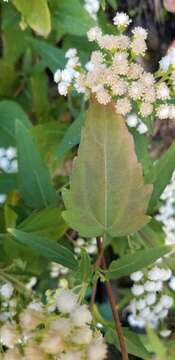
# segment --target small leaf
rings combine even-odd
[[[126,127],[124,119],[115,113],[113,106],[103,106],[94,102],[90,107],[84,129],[82,131],[82,136],[77,158],[74,160],[72,175],[70,181],[70,190],[64,190],[63,195],[64,200],[67,211],[63,213],[64,218],[71,227],[77,231],[83,236],[87,237],[94,236],[99,236],[105,233],[111,236],[121,236],[135,232],[146,224],[149,220],[145,213],[152,188],[150,185],[144,185],[141,166],[137,161],[134,149],[133,139]]]
[[[14,229],[8,229],[8,231],[19,243],[29,247],[41,256],[45,257],[46,258],[51,261],[53,261],[71,269],[74,270],[77,268],[77,262],[74,257],[73,253],[65,247],[54,242],[49,240],[49,239],[34,234],[30,234]]]
[[[156,210],[160,196],[168,183],[169,183],[173,172],[175,167],[175,155],[174,157],[175,151],[175,141],[174,141],[168,150],[161,156],[159,160],[157,160],[153,168],[153,177],[152,181],[154,186],[153,188],[153,192],[150,200],[149,209],[152,212]]]
[[[53,73],[59,68],[64,67],[65,63],[64,51],[50,44],[43,40],[33,38],[29,38],[29,41],[35,53],[39,55],[46,65]]]
[[[167,353],[166,348],[163,343],[159,338],[153,329],[149,327],[146,328],[147,332],[148,338],[150,342],[152,350],[158,357],[159,360],[165,360],[167,357]]]
[[[18,120],[16,126],[16,135],[18,154],[18,159],[19,169],[18,176],[19,190],[23,199],[27,205],[37,209],[49,206],[50,205],[54,206],[57,202],[56,193],[51,183],[49,172],[42,160],[39,152],[36,145],[31,136],[29,132]]]
[[[137,251],[124,256],[118,260],[112,262],[109,268],[107,273],[107,277],[108,279],[113,278],[119,278],[123,276],[126,276],[147,266],[153,263],[158,259],[171,251],[173,249],[169,246],[161,246],[159,247],[149,248],[149,249]]]
[[[21,14],[25,21],[36,33],[45,37],[50,33],[51,29],[51,25],[50,12],[48,7],[47,0],[32,0],[28,1],[24,0],[12,0],[14,5]]]
[[[61,216],[61,210],[58,208],[46,208],[36,212],[32,213],[29,217],[19,224],[18,229],[20,230],[29,233],[31,233],[45,237],[50,238],[48,239],[56,240],[60,238],[65,232],[67,228],[67,226]]]
[[[0,101],[0,115],[1,113],[0,120],[0,139],[1,147],[11,145],[16,146],[15,129],[15,124],[16,120],[17,120],[23,124],[26,128],[30,128],[32,126],[26,114],[23,110],[16,102],[9,100],[2,100],[4,101]]]
[[[64,154],[78,144],[79,144],[81,136],[81,130],[85,120],[84,114],[82,113],[81,112],[75,121],[71,124],[65,133],[63,138],[60,143],[56,152],[56,156],[59,157],[63,156]]]
[[[127,349],[129,353],[138,357],[146,360],[150,359],[151,355],[144,346],[140,339],[139,335],[135,333],[134,333],[126,328],[123,328],[123,332],[126,343]],[[107,342],[114,345],[120,350],[119,343],[118,339],[114,330],[113,329],[109,329],[106,334],[105,339],[106,337]]]

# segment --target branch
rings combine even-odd
[[[113,293],[112,287],[110,281],[106,281],[106,283],[105,283],[108,295],[109,301],[111,308],[115,325],[116,332],[119,340],[120,348],[122,356],[122,360],[129,360],[128,355],[127,349],[125,341],[122,330],[122,328],[120,320],[118,311],[116,305],[115,299]],[[98,237],[97,239],[97,243],[99,252],[99,254],[103,254],[101,261],[102,268],[105,270],[107,270],[106,259],[105,261],[103,242],[103,238]]]
[[[97,286],[98,280],[96,280],[93,286],[92,293],[89,305],[91,310],[92,310],[92,308],[94,304],[97,290]],[[104,252],[104,248],[102,247],[103,248],[99,251],[97,259],[94,266],[94,270],[96,270],[101,264]]]

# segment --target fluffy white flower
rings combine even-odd
[[[159,267],[155,266],[150,270],[148,272],[148,278],[153,281],[160,280],[161,280],[161,269]]]
[[[170,109],[169,105],[165,104],[161,104],[157,109],[157,113],[156,111],[158,117],[161,119],[165,119],[169,117],[169,109]]]
[[[171,63],[171,57],[167,55],[168,56],[163,57],[159,62],[160,69],[166,72],[168,69]]]
[[[54,331],[50,331],[45,334],[40,345],[43,350],[47,353],[49,354],[53,354],[53,355],[58,353],[59,352],[63,351],[64,347],[63,341],[59,335]]]
[[[2,204],[6,201],[7,195],[5,194],[0,194],[0,204]]]
[[[71,318],[73,322],[76,326],[80,326],[80,327],[85,325],[91,322],[92,320],[92,316],[86,305],[82,305],[77,307],[76,307],[74,311],[72,312],[71,317]]]
[[[117,12],[114,18],[113,19],[114,26],[115,24],[116,26],[125,28],[126,27],[131,23],[131,20],[130,20],[128,15],[126,13],[122,12]]]
[[[58,295],[57,298],[57,307],[60,312],[65,313],[70,313],[75,310],[75,309],[77,305],[77,295],[75,295],[72,291],[68,290],[62,289]]]
[[[136,308],[139,310],[143,310],[146,306],[146,300],[144,299],[139,299],[136,303]]]
[[[13,285],[9,282],[4,284],[0,287],[0,296],[4,297],[6,299],[12,298],[11,297],[13,293],[14,289]]]
[[[155,284],[155,290],[156,292],[160,292],[162,290],[163,284],[162,286],[162,281],[156,281]]]
[[[87,354],[88,358],[88,360],[102,360],[106,358],[107,349],[106,345],[103,340],[103,336],[102,338],[101,334],[97,334],[90,344],[88,348]]]
[[[91,342],[92,338],[92,333],[91,329],[87,326],[83,326],[85,327],[81,327],[80,329],[76,329],[73,333],[71,337],[71,340],[73,343],[81,345],[82,344],[89,344]]]
[[[133,273],[130,275],[131,280],[135,281],[136,282],[140,281],[141,280],[143,276],[143,272],[141,271],[137,271]]]
[[[138,296],[142,295],[144,292],[144,286],[140,285],[138,285],[134,284],[131,289],[131,290],[133,294],[133,295]]]
[[[147,30],[146,30],[143,28],[139,26],[137,27],[135,27],[132,31],[133,34],[135,38],[137,38],[145,40],[147,39],[147,34],[148,36]]]
[[[171,277],[172,273],[171,269],[161,269],[161,280],[164,281],[168,281]]]
[[[82,355],[81,352],[75,351],[65,351],[67,352],[63,353],[59,356],[59,360],[80,360],[82,359]]]
[[[165,100],[170,98],[170,95],[168,85],[167,87],[166,83],[162,82],[164,83],[162,83],[157,86],[156,93],[158,99]]]
[[[62,336],[65,337],[69,335],[72,329],[72,323],[70,319],[68,318],[61,318],[57,320],[55,320],[53,321],[50,326],[51,329],[56,331],[57,332]]]
[[[9,348],[13,348],[18,341],[19,339],[19,335],[16,329],[16,327],[9,323],[8,323],[4,325],[0,328],[0,342],[5,346]]]
[[[96,26],[96,27],[91,28],[87,33],[87,34],[89,41],[97,41],[101,38],[102,34],[102,32],[100,28]]]

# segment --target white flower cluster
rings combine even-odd
[[[175,244],[175,172],[174,170],[170,184],[168,184],[161,196],[161,201],[162,199],[163,203],[159,210],[159,214],[157,216],[156,214],[156,219],[161,222],[162,222],[165,235],[165,243],[168,245]]]
[[[51,262],[51,268],[50,275],[52,278],[56,278],[62,275],[67,275],[69,273],[69,269],[57,263],[53,262]]]
[[[74,250],[76,254],[80,254],[81,253],[81,249],[84,248],[87,252],[89,255],[93,255],[97,253],[97,249],[96,238],[92,238],[88,240],[89,239],[84,240],[83,238],[77,238],[75,242],[75,245]]]
[[[17,165],[16,152],[16,148],[12,147],[10,147],[6,149],[4,148],[0,148],[0,173],[1,171],[9,173],[13,173],[17,172],[18,164]],[[6,198],[6,194],[0,194],[0,204],[2,204],[5,202]]]
[[[79,58],[77,55],[77,50],[73,48],[71,48],[66,52],[65,56],[67,60],[66,64],[65,69],[61,70],[59,69],[55,72],[54,76],[54,80],[58,85],[58,91],[60,95],[62,95],[66,96],[72,87],[76,85],[75,80],[80,74],[78,70],[79,70],[80,66]]]
[[[90,60],[86,65],[84,69],[81,65],[74,48],[73,54],[71,49],[65,54],[68,58],[71,51],[71,56],[76,57],[76,63],[73,69],[68,70],[69,80],[61,77],[62,71],[58,69],[55,75],[55,80],[60,82],[58,86],[58,90],[61,95],[67,95],[69,90],[76,89],[78,93],[83,93],[88,95],[92,92],[100,104],[106,105],[112,101],[115,105],[116,112],[122,115],[126,115],[133,116],[133,112],[139,115],[137,120],[138,130],[142,133],[146,132],[145,118],[153,116],[157,116],[162,119],[175,117],[175,106],[169,103],[171,96],[171,89],[164,79],[164,77],[158,77],[158,79],[151,73],[147,72],[138,62],[138,56],[144,56],[147,49],[146,41],[147,37],[147,31],[141,27],[137,27],[133,29],[130,37],[122,34],[131,21],[126,13],[117,13],[113,20],[119,34],[115,35],[103,34],[101,29],[97,26],[90,29],[87,34],[89,41],[97,43],[99,50],[93,51]],[[69,69],[68,63],[65,67]],[[133,123],[133,118],[129,120]]]
[[[84,0],[84,7],[91,17],[95,20],[97,19],[97,14],[100,8],[100,0]]]
[[[167,317],[169,309],[173,306],[173,298],[167,294],[168,290],[168,286],[175,291],[175,279],[172,275],[172,271],[168,268],[164,268],[159,266],[155,264],[151,267],[142,271],[138,271],[134,273],[130,276],[134,283],[131,289],[132,293],[134,296],[129,306],[130,314],[128,318],[128,321],[131,327],[135,327],[144,328],[147,323],[154,328],[157,328],[166,317]]]
[[[103,360],[106,356],[107,348],[101,333],[92,327],[92,317],[87,305],[80,305],[78,302],[78,296],[71,291],[62,289],[57,295],[56,303],[57,313],[51,314],[47,311],[47,307],[39,302],[33,302],[19,314],[18,321],[7,322],[0,327],[0,343],[8,349],[2,355],[3,360],[21,360],[25,358],[25,360],[45,360],[49,359],[70,360]]]

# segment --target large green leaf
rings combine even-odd
[[[13,3],[17,9],[21,14],[27,24],[38,34],[44,36],[48,36],[51,30],[51,25],[50,12],[48,7],[47,0],[32,0],[28,1],[24,0],[12,0]]]
[[[18,161],[19,169],[18,176],[19,190],[23,199],[28,206],[39,209],[50,205],[54,206],[57,202],[56,197],[56,193],[51,183],[49,172],[47,168],[43,162],[37,147],[31,136],[29,131],[17,120],[16,127],[16,135],[18,154]]]
[[[67,227],[64,221],[61,216],[61,210],[58,208],[46,208],[36,212],[32,213],[29,217],[19,224],[18,229],[20,230],[29,233],[33,233],[37,235],[41,235],[50,239],[56,240],[58,239],[64,234]]]
[[[85,126],[82,132],[82,137],[78,153],[78,158],[74,160],[72,175],[70,181],[70,190],[64,190],[63,194],[66,210],[63,215],[68,224],[84,236],[99,236],[105,233],[113,237],[120,236],[132,233],[136,231],[146,224],[149,220],[145,213],[152,188],[150,185],[144,185],[141,166],[137,161],[135,152],[133,139],[126,127],[124,119],[115,113],[113,106],[103,106],[94,102],[92,103],[88,112]]]
[[[23,124],[26,128],[30,128],[31,124],[26,114],[23,110],[16,102],[9,100],[2,100],[4,101],[0,101],[0,142],[1,146],[15,145],[16,144],[15,131],[15,124],[16,120],[17,120]]]
[[[26,233],[22,231],[14,229],[8,229],[9,233],[15,238],[15,240],[24,245],[27,246],[33,250],[38,254],[43,257],[47,258],[48,260],[53,261],[60,264],[73,270],[77,268],[77,262],[74,257],[73,253],[65,247],[42,236],[43,237],[33,234]]]
[[[55,24],[55,26],[60,28],[64,33],[69,33],[67,34],[82,36],[80,35],[85,35],[90,28],[95,25],[96,22],[92,19],[79,0],[66,0],[62,1],[58,1],[54,12],[53,17]]]
[[[169,246],[163,246],[159,247],[155,247],[143,250],[136,251],[122,257],[118,260],[112,262],[110,266],[106,275],[108,279],[111,278],[119,278],[123,276],[126,276],[147,266],[155,262],[155,261],[171,251],[173,249]]]
[[[43,40],[32,38],[30,38],[29,41],[35,53],[39,55],[46,65],[53,73],[59,68],[64,67],[65,61],[64,52],[62,49],[55,47],[52,45]]]
[[[65,153],[78,144],[79,144],[81,136],[81,130],[84,123],[84,113],[80,113],[76,120],[71,124],[65,133],[56,151],[56,156],[59,157],[63,156]]]
[[[160,196],[168,183],[169,183],[173,172],[175,168],[175,140],[170,147],[166,152],[166,153],[162,155],[160,159],[156,161],[154,166],[153,169],[153,181],[154,189],[150,200],[149,209],[152,212],[156,210]]]
[[[127,347],[127,349],[129,353],[138,357],[146,360],[150,359],[151,355],[147,350],[143,344],[139,336],[139,334],[134,333],[128,329],[127,328],[123,328],[123,332]],[[116,334],[115,330],[111,329],[108,329],[108,330],[105,337],[108,343],[115,345],[120,351],[120,349],[119,342],[117,337]]]

